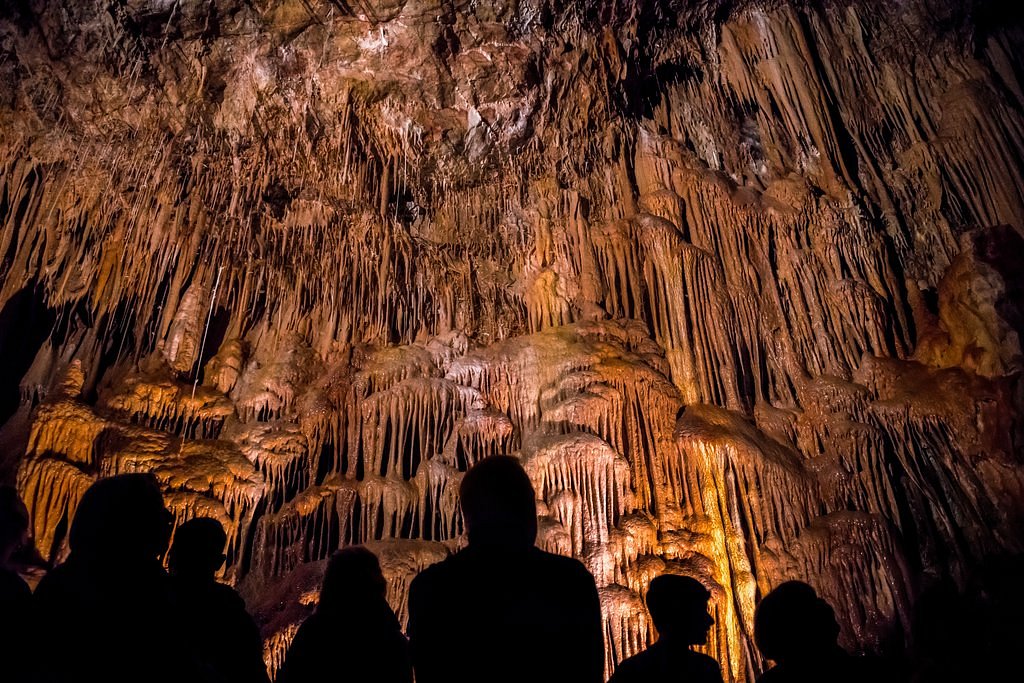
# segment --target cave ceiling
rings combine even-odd
[[[137,471],[155,472],[178,519],[213,515],[230,533],[226,578],[239,584],[263,624],[272,668],[312,603],[324,559],[342,544],[365,543],[379,554],[399,616],[412,575],[460,547],[457,482],[472,463],[501,452],[519,455],[537,489],[541,547],[582,559],[597,579],[604,609],[609,668],[654,636],[642,599],[651,578],[666,571],[696,576],[712,590],[716,622],[708,646],[729,681],[747,680],[763,666],[751,644],[753,608],[760,596],[785,579],[806,579],[836,606],[847,648],[874,652],[902,639],[915,594],[932,579],[963,580],[988,557],[1021,550],[1024,490],[1021,444],[1024,215],[1024,65],[1020,11],[998,2],[810,2],[767,0],[646,2],[259,0],[16,0],[0,9],[0,415],[0,476],[17,483],[31,511],[35,545],[50,562],[66,555],[66,527],[85,488],[98,477]]]

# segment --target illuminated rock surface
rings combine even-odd
[[[399,617],[411,577],[462,543],[456,492],[463,472],[482,457],[519,454],[539,493],[540,546],[583,559],[598,581],[605,613],[609,668],[654,637],[642,600],[651,577],[668,571],[693,575],[712,589],[715,625],[708,645],[728,680],[748,680],[763,667],[751,643],[757,598],[785,579],[806,579],[836,606],[847,647],[871,651],[900,640],[915,593],[932,576],[963,578],[986,556],[1024,546],[1024,466],[1021,458],[1024,127],[1020,21],[989,3],[780,2],[502,3],[295,0],[68,3],[25,0],[0,11],[0,347],[5,353],[1,474],[17,481],[32,513],[36,545],[49,560],[63,556],[68,522],[84,489],[98,477],[128,471],[154,471],[178,520],[210,514],[229,530],[227,578],[239,582],[264,627],[272,669],[313,603],[324,559],[341,544],[366,543],[379,555]]]

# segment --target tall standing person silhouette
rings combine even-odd
[[[576,560],[547,553],[535,547],[537,524],[535,494],[529,478],[515,457],[499,456],[483,460],[467,472],[460,488],[460,501],[468,536],[468,547],[449,558],[424,570],[411,584],[409,602],[409,632],[417,683],[465,683],[487,681],[494,683],[600,683],[603,679],[604,649],[599,598],[592,575]]]

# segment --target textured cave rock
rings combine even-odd
[[[651,577],[668,571],[695,576],[712,590],[715,625],[708,646],[729,681],[748,680],[764,666],[751,642],[757,598],[787,579],[806,579],[837,607],[844,645],[859,652],[900,648],[916,594],[938,577],[964,581],[987,557],[1024,550],[1021,255],[1024,238],[1024,32],[1019,12],[1000,2],[808,3],[795,1],[497,2],[262,0],[15,1],[0,8],[0,222],[1,476],[17,481],[31,511],[36,547],[47,560],[60,560],[77,502],[90,481],[119,472],[154,471],[177,518],[214,515],[229,532],[227,579],[239,583],[263,626],[272,670],[312,604],[325,557],[341,545],[364,542],[379,554],[399,617],[410,578],[463,543],[456,493],[462,472],[482,458],[505,452],[520,456],[538,491],[542,547],[582,559],[598,580],[605,614],[608,669],[655,637],[642,600]]]

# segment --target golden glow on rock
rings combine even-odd
[[[551,17],[531,3],[471,3],[436,14],[399,0],[368,17],[342,12],[339,3],[280,0],[259,11],[248,3],[180,1],[171,17],[145,1],[111,14],[86,2],[58,11],[45,2],[23,31],[0,23],[0,311],[12,320],[0,341],[25,333],[35,355],[9,369],[21,388],[21,408],[5,430],[28,445],[16,472],[40,553],[55,561],[67,554],[65,530],[90,482],[119,472],[154,471],[177,520],[213,516],[228,530],[228,571],[259,612],[272,670],[313,603],[323,561],[340,545],[364,542],[380,556],[392,605],[403,620],[410,578],[463,544],[457,489],[464,471],[483,458],[506,452],[520,457],[538,492],[539,546],[583,560],[599,583],[610,668],[656,636],[643,602],[651,578],[668,571],[696,577],[711,590],[714,625],[706,649],[720,661],[725,681],[747,680],[763,666],[751,639],[757,599],[786,579],[804,579],[836,607],[845,647],[869,651],[906,626],[912,586],[924,571],[963,579],[989,553],[1022,549],[1024,472],[1013,450],[1020,430],[1020,282],[1011,258],[1024,245],[1024,131],[1016,34],[1001,26],[967,40],[953,30],[971,17],[934,18],[930,3],[732,3],[725,13],[704,2],[611,18],[598,34],[573,3],[556,3]],[[40,332],[17,312],[21,303],[52,318]]]

